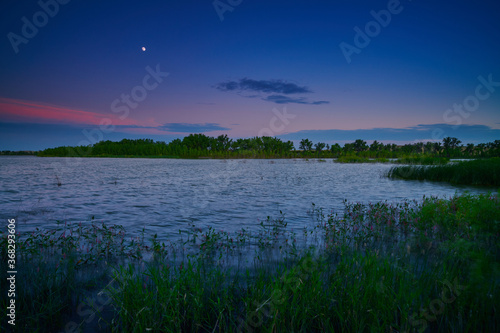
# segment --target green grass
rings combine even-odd
[[[341,156],[334,161],[334,162],[339,163],[387,163],[391,161],[385,158],[376,158],[372,159],[358,156],[354,155],[344,155],[346,156]]]
[[[404,166],[391,168],[387,175],[390,178],[413,180],[443,181],[455,184],[472,185],[493,186],[500,187],[500,158],[490,158],[490,159],[466,161],[457,162],[446,165],[432,166]]]
[[[402,157],[397,159],[394,163],[403,164],[425,165],[444,165],[448,163],[449,162],[449,158],[444,157],[424,156],[405,156],[407,157]]]
[[[347,155],[341,156],[334,162],[341,163],[394,163],[401,164],[424,165],[443,165],[448,163],[449,159],[444,157],[424,156],[414,155],[401,157],[394,161],[392,161],[386,158],[369,158],[351,154]]]
[[[110,303],[95,314],[94,325],[99,321],[109,331],[145,332],[149,331],[186,332],[303,332],[344,331],[349,332],[498,331],[500,324],[498,309],[500,302],[500,253],[497,240],[500,232],[500,202],[495,195],[465,195],[445,199],[433,197],[398,203],[381,202],[366,204],[345,202],[345,210],[328,213],[312,205],[309,225],[301,229],[291,229],[283,214],[260,221],[260,231],[230,232],[192,225],[181,233],[182,238],[173,243],[161,244],[156,235],[147,238],[145,234],[130,240],[121,228],[92,224],[88,227],[66,225],[56,232],[38,231],[19,240],[18,260],[24,276],[17,279],[24,283],[20,302],[33,305],[17,309],[19,321],[25,331],[60,331],[70,319],[83,326],[92,324],[89,316],[75,316],[82,301],[96,290],[103,290]],[[59,264],[58,269],[50,266],[38,269],[40,260],[47,260],[47,254]],[[82,278],[83,271],[89,273],[98,266],[102,273]],[[1,255],[5,256],[5,237],[1,237]],[[40,298],[36,295],[40,290],[47,290]],[[111,315],[101,314],[107,309]]]

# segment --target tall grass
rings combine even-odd
[[[347,154],[339,157],[334,162],[341,163],[394,163],[401,164],[424,165],[443,165],[448,163],[449,159],[445,157],[439,157],[424,155],[414,155],[404,156],[392,161],[386,158],[380,157],[374,158],[370,158],[351,154]]]
[[[413,180],[419,180],[442,181],[449,182],[455,184],[494,186],[500,186],[500,158],[491,158],[482,160],[464,161],[453,163],[448,165],[430,166],[403,166],[391,168],[387,175],[391,178]]]
[[[372,159],[349,154],[350,155],[346,155],[338,157],[334,162],[339,163],[387,163],[390,161],[386,158],[376,158]]]
[[[500,327],[499,250],[497,239],[500,233],[500,202],[495,195],[466,195],[445,199],[432,197],[421,200],[396,203],[380,202],[368,204],[345,202],[344,211],[326,213],[313,205],[310,213],[310,223],[301,229],[291,229],[283,214],[275,218],[269,217],[260,223],[261,230],[253,233],[244,229],[234,232],[191,226],[182,233],[183,237],[176,243],[160,244],[154,234],[146,245],[145,235],[129,241],[120,232],[112,233],[105,225],[79,229],[97,249],[87,256],[83,243],[73,249],[73,260],[63,260],[67,275],[104,261],[108,261],[107,280],[113,281],[104,289],[110,300],[111,317],[101,317],[107,324],[107,331],[145,332],[150,331],[181,332],[285,332],[362,331],[379,332],[498,331]],[[51,312],[62,305],[51,305],[57,295],[46,294],[45,298],[37,298],[36,307],[20,309],[19,318],[27,318],[43,308],[45,316],[35,318],[23,327],[29,331],[59,331],[67,317]],[[36,248],[53,249],[53,255],[59,259],[60,244],[66,244],[59,234],[61,230],[50,237],[36,237],[42,240],[34,247],[23,241],[20,254],[26,262],[22,269],[35,276],[35,267],[27,263],[40,257]],[[86,286],[64,278],[56,281],[58,287],[73,288],[72,293],[84,294]],[[28,281],[34,291],[44,282],[34,279]],[[129,258],[125,264],[111,259],[120,256]],[[75,301],[65,308],[70,312]],[[44,272],[51,281],[50,272]]]
[[[70,317],[81,304],[86,301],[87,296],[103,288],[107,283],[112,271],[110,266],[118,263],[119,258],[142,258],[144,240],[137,237],[129,241],[125,240],[124,228],[118,225],[108,226],[104,224],[99,225],[92,221],[89,225],[60,223],[58,228],[50,230],[37,229],[24,235],[17,234],[16,245],[17,262],[16,291],[16,315],[17,319],[16,328],[21,332],[51,332],[59,330],[68,322]],[[7,262],[7,238],[5,233],[0,233],[0,257],[3,262]],[[6,271],[2,268],[0,285],[3,292],[7,286]],[[2,296],[0,304],[4,310],[7,306],[8,298]],[[7,329],[6,323],[2,320],[2,328]]]
[[[417,155],[415,156],[407,156],[398,158],[394,163],[403,164],[428,165],[443,165],[448,163],[449,162],[449,158],[443,157],[439,157],[422,155],[422,156]]]

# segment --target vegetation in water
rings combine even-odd
[[[394,163],[401,164],[405,164],[428,165],[442,165],[447,164],[450,160],[450,159],[446,157],[442,157],[425,155],[417,156],[419,155],[411,155],[409,156],[401,157],[397,159]]]
[[[309,224],[299,229],[291,229],[283,214],[260,221],[260,231],[242,230],[231,232],[193,225],[181,232],[178,241],[160,243],[157,235],[147,236],[144,230],[139,237],[130,238],[121,227],[94,223],[82,225],[61,224],[57,230],[39,230],[18,236],[17,314],[19,330],[44,332],[81,329],[106,331],[265,332],[375,331],[379,332],[498,331],[500,324],[498,306],[500,302],[499,275],[500,253],[497,240],[500,232],[500,203],[496,195],[465,195],[445,199],[433,197],[398,203],[381,202],[366,204],[345,202],[345,210],[327,213],[312,205]],[[3,261],[6,256],[6,233],[1,235],[0,254]],[[6,287],[5,271],[2,271],[1,288]],[[0,305],[6,309],[6,298],[1,298]]]
[[[455,184],[491,186],[500,186],[500,157],[482,160],[463,161],[447,164],[449,165],[423,166],[400,166],[391,168],[387,175],[388,177],[396,179],[415,180],[443,181]]]

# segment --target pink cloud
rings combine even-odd
[[[113,125],[141,125],[135,120],[126,118],[122,120],[116,114],[101,114],[93,112],[74,109],[37,102],[6,98],[0,97],[0,119],[5,120],[19,122],[42,123],[63,123],[93,125],[99,125],[103,119],[109,119]]]

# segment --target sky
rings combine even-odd
[[[473,1],[444,1],[410,0],[372,1],[340,0],[335,1],[185,0],[102,1],[54,0],[28,1],[2,0],[0,8],[0,150],[37,150],[59,146],[92,144],[101,140],[149,138],[166,142],[194,133],[216,136],[224,133],[233,138],[275,136],[295,142],[303,138],[330,143],[345,143],[359,139],[401,144],[422,141],[440,141],[447,136],[457,137],[465,143],[490,142],[500,138],[500,4],[497,0]]]

